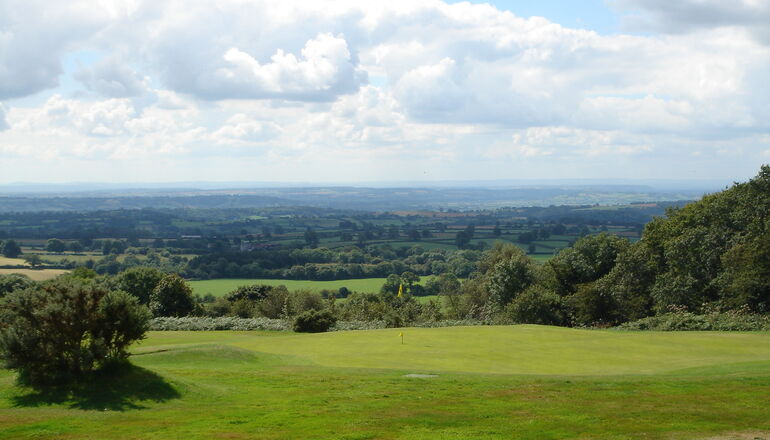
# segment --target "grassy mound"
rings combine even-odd
[[[30,395],[29,390],[15,387],[12,374],[0,371],[0,438],[198,439],[227,438],[431,439],[506,438],[535,439],[659,439],[738,438],[746,432],[761,439],[770,428],[770,335],[766,333],[704,333],[591,331],[535,326],[506,327],[457,327],[434,329],[397,329],[300,335],[283,332],[154,332],[133,350],[136,369],[114,382],[101,382],[70,396]]]

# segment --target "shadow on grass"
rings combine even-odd
[[[154,402],[163,402],[181,397],[178,391],[160,376],[146,369],[129,364],[91,373],[76,382],[60,385],[37,388],[32,389],[29,393],[12,397],[13,405],[19,407],[35,407],[56,404],[64,404],[72,408],[88,410],[102,410],[123,411],[129,409],[140,409],[147,408],[141,403]]]

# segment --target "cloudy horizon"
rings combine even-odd
[[[257,181],[274,182],[441,181],[519,179],[653,179],[746,180],[770,159],[770,4],[764,0],[716,1],[599,0],[582,3],[502,1],[493,4],[395,1],[371,5],[360,2],[240,1],[201,2],[124,0],[63,2],[0,0],[0,182],[89,182]]]

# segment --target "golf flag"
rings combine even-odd
[[[399,335],[401,339],[401,343],[403,346],[404,342],[404,336],[403,332],[400,332]]]
[[[400,283],[398,292],[397,297],[403,297],[403,285],[401,284]]]

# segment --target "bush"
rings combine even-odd
[[[335,325],[337,319],[330,311],[326,310],[317,311],[315,310],[308,310],[295,318],[293,329],[296,332],[305,332],[312,333],[325,332]]]
[[[121,291],[109,291],[92,283],[83,283],[71,280],[63,280],[39,287],[13,291],[0,304],[0,355],[6,367],[18,371],[20,382],[33,386],[75,379],[85,373],[112,363],[125,360],[128,355],[127,349],[130,344],[144,337],[150,316],[146,308],[138,303],[137,299]]]
[[[258,318],[216,317],[157,317],[150,320],[150,329],[156,331],[202,331],[225,330],[236,330],[240,331],[259,330],[285,331],[290,329],[288,322],[280,319]]]
[[[622,324],[616,328],[622,330],[684,331],[770,331],[770,315],[749,313],[745,310],[734,310],[723,312],[714,312],[703,314],[696,314],[682,310],[661,314]]]
[[[26,276],[19,274],[9,274],[7,275],[0,275],[0,298],[14,291],[29,288],[35,285],[35,282]]]
[[[565,321],[561,297],[554,293],[540,286],[532,286],[523,292],[506,307],[505,312],[506,317],[513,323],[519,323],[549,325],[563,325]]]

